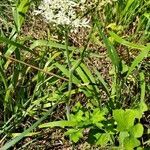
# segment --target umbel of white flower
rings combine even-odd
[[[56,24],[57,25],[68,26],[72,28],[85,27],[89,27],[89,21],[86,17],[82,17],[81,14],[83,14],[86,9],[86,4],[85,6],[86,0],[81,0],[77,2],[72,0],[42,0],[41,4],[39,5],[38,10],[35,11],[36,14],[41,14],[45,19],[48,23]]]

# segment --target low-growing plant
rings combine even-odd
[[[87,136],[86,140],[91,144],[96,144],[96,145],[101,147],[110,146],[114,146],[115,148],[128,150],[133,149],[140,146],[141,144],[139,140],[142,136],[144,132],[144,128],[142,124],[141,125],[140,120],[144,112],[147,111],[147,107],[145,103],[140,103],[138,107],[133,109],[114,109],[112,114],[109,112],[107,108],[105,108],[101,109],[93,107],[89,102],[84,108],[79,102],[72,108],[72,112],[70,115],[70,120],[68,121],[58,121],[47,123],[42,124],[39,126],[40,128],[55,127],[64,127],[69,129],[65,132],[65,136],[69,136],[70,140],[76,143],[81,139],[85,137],[85,133]]]

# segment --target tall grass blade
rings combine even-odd
[[[97,18],[95,19],[96,23],[99,33],[100,39],[102,37],[103,40],[106,46],[108,54],[114,66],[117,68],[118,72],[122,71],[121,70],[121,62],[116,50],[115,49],[111,43],[103,32],[101,26],[101,25]]]
[[[31,45],[30,48],[31,49],[33,49],[40,46],[44,46],[52,48],[56,48],[65,50],[66,49],[66,45],[65,44],[61,44],[53,41],[39,40],[34,41]],[[72,46],[68,46],[68,49],[72,51],[77,50],[77,48]]]
[[[39,128],[47,128],[60,127],[64,128],[65,127],[72,127],[77,125],[77,122],[73,121],[68,121],[62,120],[64,121],[57,121],[46,123],[39,125]]]
[[[0,36],[0,41],[4,42],[4,43],[12,45],[18,48],[20,48],[24,50],[34,54],[37,55],[37,54],[30,49],[24,46],[23,45],[11,40],[7,38],[3,37]],[[4,54],[8,56],[9,56],[11,52],[9,51],[8,51]]]
[[[16,31],[19,32],[20,32],[21,27],[24,21],[25,15],[27,13],[29,6],[29,0],[23,0],[19,1],[18,5],[16,0],[16,4],[17,6],[16,7],[12,7],[13,9],[13,15],[16,28]]]
[[[43,114],[43,117],[42,117],[30,127],[18,136],[7,143],[2,147],[1,146],[0,150],[6,150],[12,147],[13,146],[28,134],[34,129],[44,120],[49,116],[56,107],[58,104],[56,104],[46,112],[44,116]]]
[[[141,52],[134,60],[129,68],[127,75],[127,76],[131,74],[133,70],[134,72],[135,69],[142,60],[147,57],[150,50],[150,46],[149,45],[149,50],[147,50],[147,48],[142,51]]]
[[[114,40],[120,44],[121,44],[128,47],[135,49],[143,50],[145,47],[145,46],[137,44],[132,43],[125,40],[113,32],[109,31],[109,33]]]
[[[95,74],[97,75],[98,79],[101,83],[103,85],[104,89],[108,96],[110,95],[110,91],[108,85],[107,84],[99,72],[94,68]]]
[[[69,77],[69,71],[65,68],[66,67],[58,63],[55,63],[55,66],[60,69],[65,76]],[[73,74],[72,76],[72,82],[75,84],[80,84],[81,83],[79,79],[77,79]]]

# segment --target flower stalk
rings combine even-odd
[[[65,31],[65,40],[66,50],[66,54],[67,62],[69,70],[69,75],[68,90],[68,100],[66,106],[66,111],[67,119],[70,120],[70,105],[71,97],[72,83],[72,76],[73,72],[72,71],[72,67],[70,58],[69,54],[70,55],[68,47],[68,34],[69,30],[66,26]]]

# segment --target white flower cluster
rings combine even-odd
[[[39,9],[34,12],[37,14],[41,14],[45,19],[48,23],[51,23],[64,26],[68,26],[72,28],[85,27],[89,27],[89,20],[85,17],[83,17],[82,19],[81,14],[83,14],[86,9],[86,0],[81,0],[77,2],[76,2],[72,0],[42,0],[42,1],[39,7],[37,8]]]

